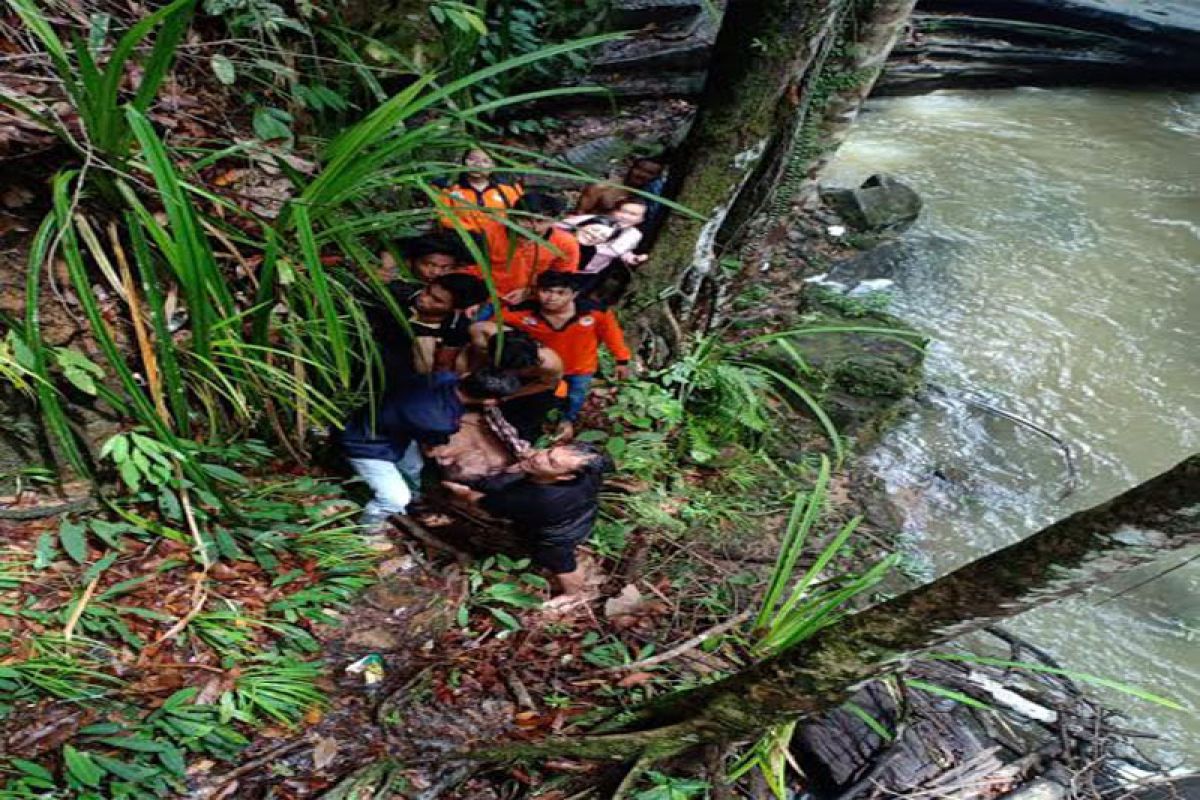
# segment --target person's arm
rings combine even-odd
[[[562,252],[562,256],[555,256],[550,263],[550,269],[557,271],[576,272],[580,266],[580,246],[575,236],[565,231],[561,231],[561,235],[554,237],[553,245]]]
[[[621,231],[612,241],[603,243],[596,247],[597,253],[614,258],[619,258],[623,260],[635,250],[642,238],[642,232],[636,228],[628,228]]]
[[[542,346],[539,350],[540,356],[539,363],[532,371],[533,379],[523,384],[521,389],[505,399],[511,399],[554,390],[558,385],[562,377],[563,369],[561,358],[552,349]]]
[[[473,489],[463,484],[450,481],[443,481],[442,485],[452,496],[467,503],[474,505],[478,505],[479,501],[485,497],[484,493]]]
[[[615,376],[622,381],[627,378],[630,372],[629,365],[632,355],[625,341],[622,329],[612,311],[594,312],[598,321],[597,332],[601,342],[607,347],[617,361]]]

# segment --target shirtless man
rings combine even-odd
[[[592,184],[582,191],[576,209],[576,214],[585,215],[610,215],[624,199],[630,197],[630,188],[658,196],[663,191],[665,166],[663,162],[651,157],[641,157],[634,161],[627,172],[622,184],[608,182]]]

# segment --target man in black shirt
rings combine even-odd
[[[368,311],[378,350],[382,358],[385,387],[401,377],[414,374],[428,375],[441,370],[453,370],[458,351],[468,343],[470,319],[465,311],[487,299],[487,288],[483,281],[476,277],[461,273],[451,273],[434,278],[429,284],[416,286],[395,281],[387,286],[403,316],[403,322],[382,303],[377,303]]]
[[[554,605],[566,605],[581,598],[584,588],[585,575],[576,562],[575,548],[591,535],[598,513],[598,497],[604,472],[611,467],[611,462],[595,448],[583,443],[573,443],[530,452],[505,473],[477,482],[474,488],[451,482],[442,483],[452,494],[494,516],[507,519],[530,541],[533,562],[554,573],[561,592]]]

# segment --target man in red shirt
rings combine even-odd
[[[570,232],[553,227],[555,218],[562,212],[563,204],[556,197],[531,191],[517,200],[507,221],[520,226],[533,237],[521,235],[496,219],[483,219],[479,224],[490,266],[491,278],[501,299],[509,306],[528,300],[538,276],[548,270],[572,273],[579,268],[579,244]]]
[[[564,381],[568,388],[564,417],[566,421],[561,432],[564,439],[570,437],[599,364],[599,345],[604,344],[617,360],[615,376],[619,381],[628,377],[631,354],[625,342],[622,330],[613,312],[592,301],[578,298],[577,277],[568,273],[547,271],[537,278],[536,299],[504,311],[503,319],[508,326],[525,333],[555,351],[562,360]]]

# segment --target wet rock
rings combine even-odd
[[[617,41],[605,46],[599,56],[593,60],[592,68],[596,72],[617,72],[651,74],[664,70],[704,70],[707,66],[710,53],[715,41],[718,28],[717,23],[707,18],[681,27],[678,31]]]
[[[363,595],[364,600],[375,609],[395,612],[427,605],[432,596],[430,590],[405,578],[397,576],[389,576],[373,586]]]
[[[895,280],[902,265],[910,261],[911,245],[904,241],[893,241],[874,247],[858,255],[835,264],[831,267],[826,279],[846,285],[855,285],[861,282],[882,279]]]
[[[638,28],[650,24],[661,24],[674,22],[697,16],[704,10],[700,0],[613,0],[610,9],[610,18],[614,27],[620,29]]]
[[[817,394],[820,403],[842,435],[854,438],[861,449],[874,440],[905,410],[904,400],[918,392],[922,378],[923,352],[898,340],[871,335],[852,333],[843,335],[798,337],[794,342],[811,370],[808,374],[797,374],[794,363],[784,356],[768,356],[772,367],[798,380]],[[901,332],[912,331],[909,327],[893,317],[877,312],[847,316],[833,308],[816,302],[809,305],[810,312],[819,315],[816,324],[851,325],[891,328]],[[804,407],[798,404],[797,409],[804,413]]]
[[[707,71],[702,70],[671,71],[656,75],[641,75],[621,73],[599,76],[600,80],[592,79],[582,82],[587,85],[601,84],[615,98],[625,100],[652,98],[689,98],[698,96],[703,90]]]
[[[978,0],[924,0],[912,18],[913,26],[892,53],[887,70],[876,87],[876,94],[908,94],[940,89],[1032,85],[1153,84],[1196,84],[1200,79],[1200,5],[1186,0],[1145,0],[1136,4],[1111,0],[1012,0],[1003,4]]]
[[[620,136],[610,135],[579,143],[562,154],[562,158],[573,166],[599,176],[605,175],[613,163],[625,157],[630,152],[630,143]]]
[[[1066,789],[1062,785],[1052,781],[1039,778],[1016,791],[1004,795],[998,800],[1061,800],[1067,796]]]
[[[864,232],[883,232],[902,231],[908,227],[918,218],[922,205],[921,198],[915,190],[898,180],[886,175],[872,175],[858,189],[827,189],[822,192],[822,200],[836,211],[847,223]]]

